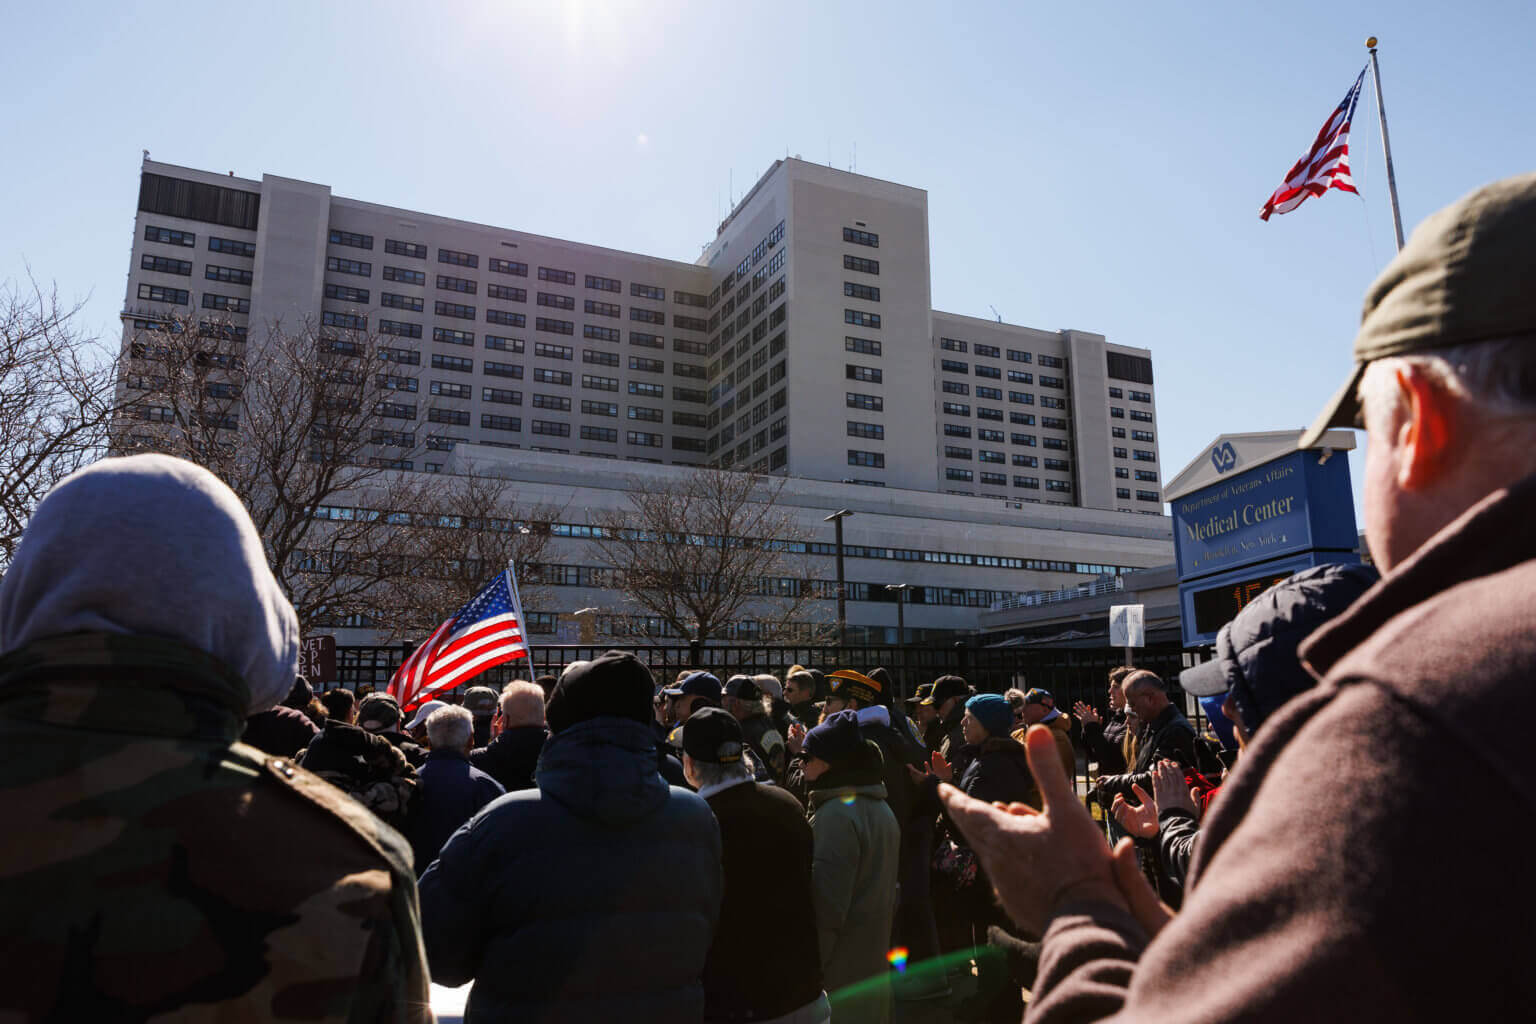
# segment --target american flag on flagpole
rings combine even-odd
[[[1271,214],[1290,212],[1311,196],[1320,196],[1331,187],[1358,194],[1351,179],[1348,158],[1348,136],[1356,105],[1364,82],[1367,66],[1319,132],[1310,150],[1289,170],[1284,182],[1271,196],[1261,209],[1261,219],[1267,221]]]
[[[397,698],[405,712],[414,709],[438,693],[450,690],[495,666],[518,658],[532,659],[522,629],[523,618],[510,565],[453,616],[439,626],[393,675],[387,691]]]

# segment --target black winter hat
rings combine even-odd
[[[615,716],[649,724],[653,719],[653,697],[654,681],[649,671],[632,653],[611,650],[594,660],[574,662],[564,670],[550,695],[546,710],[546,721],[552,733],[558,733],[571,726],[598,716]]]
[[[308,707],[315,695],[313,688],[304,676],[300,675],[295,677],[295,682],[288,695],[283,701],[283,705],[295,709],[302,710]]]
[[[806,734],[802,749],[807,756],[821,759],[834,766],[852,761],[861,751],[864,744],[859,725],[856,711],[848,710],[831,715]]]
[[[733,715],[721,708],[706,707],[692,714],[683,726],[682,749],[695,761],[718,764],[741,762],[744,738],[740,724]]]
[[[742,674],[738,674],[730,677],[726,682],[723,689],[723,695],[743,700],[752,701],[761,699],[762,693],[755,680],[750,676]]]
[[[1380,579],[1376,569],[1362,564],[1330,564],[1310,568],[1275,584],[1256,597],[1217,633],[1216,658],[1180,673],[1179,682],[1184,691],[1201,697],[1230,693],[1249,736],[1254,734],[1265,719],[1291,698],[1315,685],[1316,680],[1301,664],[1296,652],[1303,641],[1317,629],[1347,608]]]

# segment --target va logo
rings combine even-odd
[[[1224,442],[1211,450],[1210,455],[1211,460],[1218,474],[1223,474],[1234,468],[1237,463],[1237,455],[1230,442]]]

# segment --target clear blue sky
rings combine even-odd
[[[1265,225],[1256,214],[1368,59],[1362,40],[1378,34],[1400,194],[1406,226],[1483,182],[1536,167],[1536,77],[1530,59],[1536,4],[1381,2],[1292,9],[1256,4],[1094,2],[969,4],[552,0],[444,3],[57,3],[12,5],[1,74],[10,146],[0,172],[0,280],[32,274],[87,302],[85,324],[110,333],[125,286],[141,148],[161,160],[258,178],[264,172],[327,183],[340,195],[689,261],[712,236],[722,208],[786,152],[833,164],[863,173],[928,189],[934,307],[1049,329],[1076,327],[1154,352],[1165,478],[1182,468],[1217,433],[1302,427],[1343,379],[1363,289],[1394,251],[1372,92],[1363,93],[1351,153],[1363,200],[1335,191]]]

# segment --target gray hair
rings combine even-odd
[[[503,724],[506,728],[541,725],[545,723],[545,697],[541,687],[525,680],[516,680],[506,685],[501,692],[499,703]]]
[[[1536,347],[1529,338],[1502,338],[1379,358],[1369,363],[1357,391],[1367,423],[1380,422],[1380,416],[1399,416],[1407,400],[1396,378],[1396,371],[1407,364],[1420,368],[1457,398],[1477,408],[1486,419],[1515,419],[1536,418]]]
[[[474,715],[468,709],[455,705],[439,708],[429,716],[425,724],[430,746],[435,749],[459,750],[469,744],[473,735],[474,725]]]
[[[725,763],[702,762],[691,757],[687,757],[687,763],[692,769],[688,779],[698,790],[722,783],[754,778],[756,774],[756,765],[750,752],[744,749],[740,761]]]

